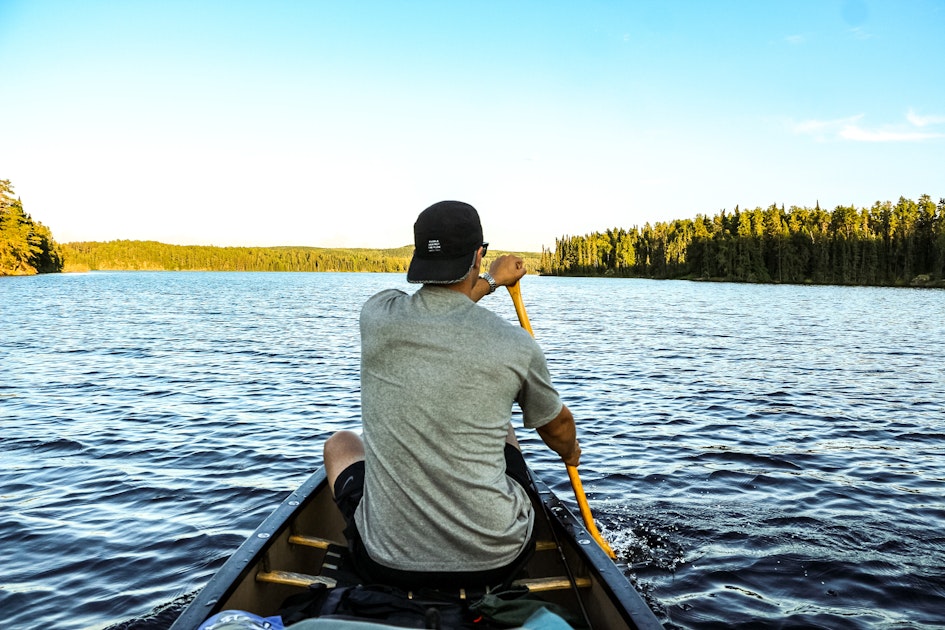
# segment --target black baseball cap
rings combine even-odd
[[[458,201],[441,201],[425,209],[418,217],[414,225],[415,249],[407,274],[407,282],[430,284],[452,284],[467,278],[479,248],[483,243],[483,235],[479,216],[474,206]]]

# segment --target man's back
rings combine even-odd
[[[503,456],[512,402],[520,397],[527,427],[539,427],[554,418],[562,408],[539,347],[525,332],[475,304],[468,296],[446,288],[428,285],[413,295],[388,290],[369,299],[362,312],[362,407],[366,461],[365,497],[355,516],[366,547],[373,559],[387,566],[410,571],[476,571],[500,567],[516,557],[530,534],[532,518],[529,500],[522,487],[506,476]]]

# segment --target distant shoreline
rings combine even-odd
[[[384,249],[356,248],[333,248],[290,246],[258,247],[229,247],[186,245],[174,245],[151,241],[118,240],[105,242],[74,242],[61,244],[64,262],[63,272],[106,271],[216,271],[375,272],[406,273],[413,251],[413,246]],[[513,253],[525,259],[526,267],[537,273],[540,265],[540,254],[527,252],[492,252],[490,258],[506,253]]]

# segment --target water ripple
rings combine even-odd
[[[945,347],[945,293],[932,291],[822,287],[784,287],[604,279],[528,278],[522,283],[529,315],[561,393],[579,421],[583,449],[582,478],[602,531],[618,552],[625,571],[671,628],[752,627],[910,628],[945,624],[945,497],[944,365],[930,349]],[[0,606],[9,625],[126,630],[163,628],[272,508],[321,463],[321,444],[334,430],[359,427],[358,309],[365,298],[390,285],[412,290],[401,277],[378,274],[274,274],[131,273],[50,276],[0,283],[0,450],[0,546],[7,561],[0,583]],[[564,468],[534,433],[518,431],[531,466],[567,501],[573,501]],[[513,322],[511,302],[496,295],[486,304]]]

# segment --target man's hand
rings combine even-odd
[[[580,459],[582,451],[579,442],[575,439],[574,445],[570,453],[566,456],[562,456],[562,459],[566,465],[577,467],[580,463]]]
[[[507,254],[499,257],[490,264],[489,273],[494,279],[498,286],[509,286],[513,285],[521,279],[526,273],[526,271],[523,259],[515,255]]]

